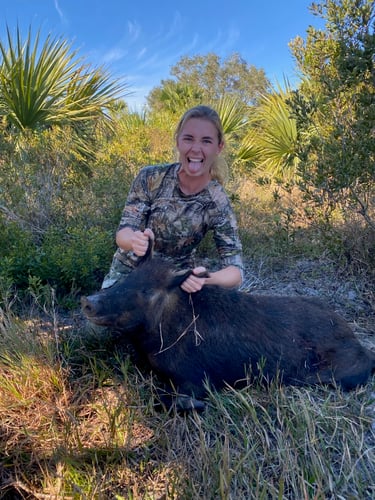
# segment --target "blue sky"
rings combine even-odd
[[[33,34],[40,29],[43,37],[50,33],[54,37],[67,39],[85,60],[95,66],[104,65],[114,77],[124,78],[133,94],[125,99],[130,107],[140,109],[146,96],[152,88],[160,84],[161,79],[170,78],[170,69],[183,56],[202,55],[213,52],[224,58],[237,51],[249,64],[264,69],[268,78],[273,82],[283,82],[284,76],[292,82],[296,82],[295,64],[287,44],[298,35],[305,38],[308,25],[323,27],[322,20],[312,15],[308,8],[312,0],[231,0],[224,2],[217,0],[191,0],[184,2],[166,0],[157,2],[149,0],[0,0],[0,38],[5,41],[6,25],[14,34],[17,23],[24,33],[31,25]]]

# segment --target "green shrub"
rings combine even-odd
[[[69,293],[74,289],[86,292],[99,288],[103,277],[109,266],[114,251],[113,240],[113,234],[104,231],[98,227],[71,226],[63,229],[50,228],[45,235],[40,250],[41,257],[40,261],[39,276],[43,282],[49,282],[56,290],[58,295]]]
[[[0,223],[0,280],[12,286],[23,288],[27,287],[28,283],[28,276],[36,271],[39,259],[38,250],[33,240],[31,232],[23,229],[15,222],[6,223],[3,219]]]

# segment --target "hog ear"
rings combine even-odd
[[[146,262],[150,260],[152,260],[153,256],[154,244],[154,239],[150,237],[149,236],[148,243],[148,247],[146,252],[145,255],[140,258],[137,265],[139,265]]]
[[[168,287],[170,289],[177,287],[178,287],[192,274],[192,270],[190,269],[188,270],[183,270],[176,272],[173,273],[170,280]]]

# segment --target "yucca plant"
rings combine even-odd
[[[77,53],[66,40],[51,38],[50,34],[42,44],[39,30],[33,42],[31,27],[24,42],[18,27],[15,42],[7,26],[7,45],[0,41],[0,115],[4,116],[7,122],[20,130],[38,128],[58,124],[75,123],[98,117],[107,117],[105,110],[125,91],[125,85],[111,79],[102,68],[92,68],[77,57]]]

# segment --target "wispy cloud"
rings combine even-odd
[[[156,86],[160,84],[161,79],[168,77],[168,71],[184,56],[190,56],[212,52],[225,57],[233,50],[240,37],[240,32],[235,25],[228,25],[216,30],[211,28],[200,32],[194,30],[194,25],[189,18],[176,11],[172,19],[162,20],[159,26],[155,25],[153,30],[148,29],[136,20],[127,20],[126,29],[122,36],[105,55],[106,62],[112,62],[116,63],[117,68],[121,70],[132,91],[132,96],[128,98],[134,103],[141,102],[148,93]]]
[[[137,41],[141,33],[141,28],[139,24],[137,22],[133,21],[128,21],[127,24],[128,29],[128,33],[130,40],[128,40],[132,43],[133,43]]]
[[[122,60],[128,53],[128,51],[119,47],[114,47],[108,51],[104,54],[102,58],[104,63],[109,64]]]
[[[226,34],[225,39],[226,40],[224,44],[222,44],[221,50],[224,52],[228,51],[233,50],[234,47],[236,47],[237,43],[240,39],[241,35],[240,30],[235,27],[232,26],[228,31]]]
[[[224,31],[220,30],[217,31],[214,37],[204,40],[203,48],[201,47],[201,53],[213,52],[219,55],[224,57],[228,55],[228,53],[232,51],[238,41],[240,37],[240,31],[234,27],[232,27]]]
[[[65,24],[66,24],[68,20],[67,19],[62,10],[60,7],[59,2],[58,0],[54,0],[54,5],[57,12],[59,16],[62,23]]]
[[[143,57],[148,51],[149,50],[145,47],[144,47],[140,49],[137,54],[136,57],[137,60],[141,60]]]
[[[122,60],[126,57],[130,57],[134,55],[135,51],[129,48],[133,45],[137,48],[137,42],[140,37],[142,31],[140,26],[137,22],[133,21],[127,21],[127,27],[126,31],[121,39],[120,39],[107,50],[101,57],[102,62],[109,64],[118,62]],[[142,54],[142,52],[147,49],[143,49],[137,52]]]
[[[175,12],[173,20],[170,26],[168,31],[165,33],[164,40],[168,40],[175,37],[179,33],[182,31],[183,25],[183,18],[180,12],[178,11],[176,12]]]

